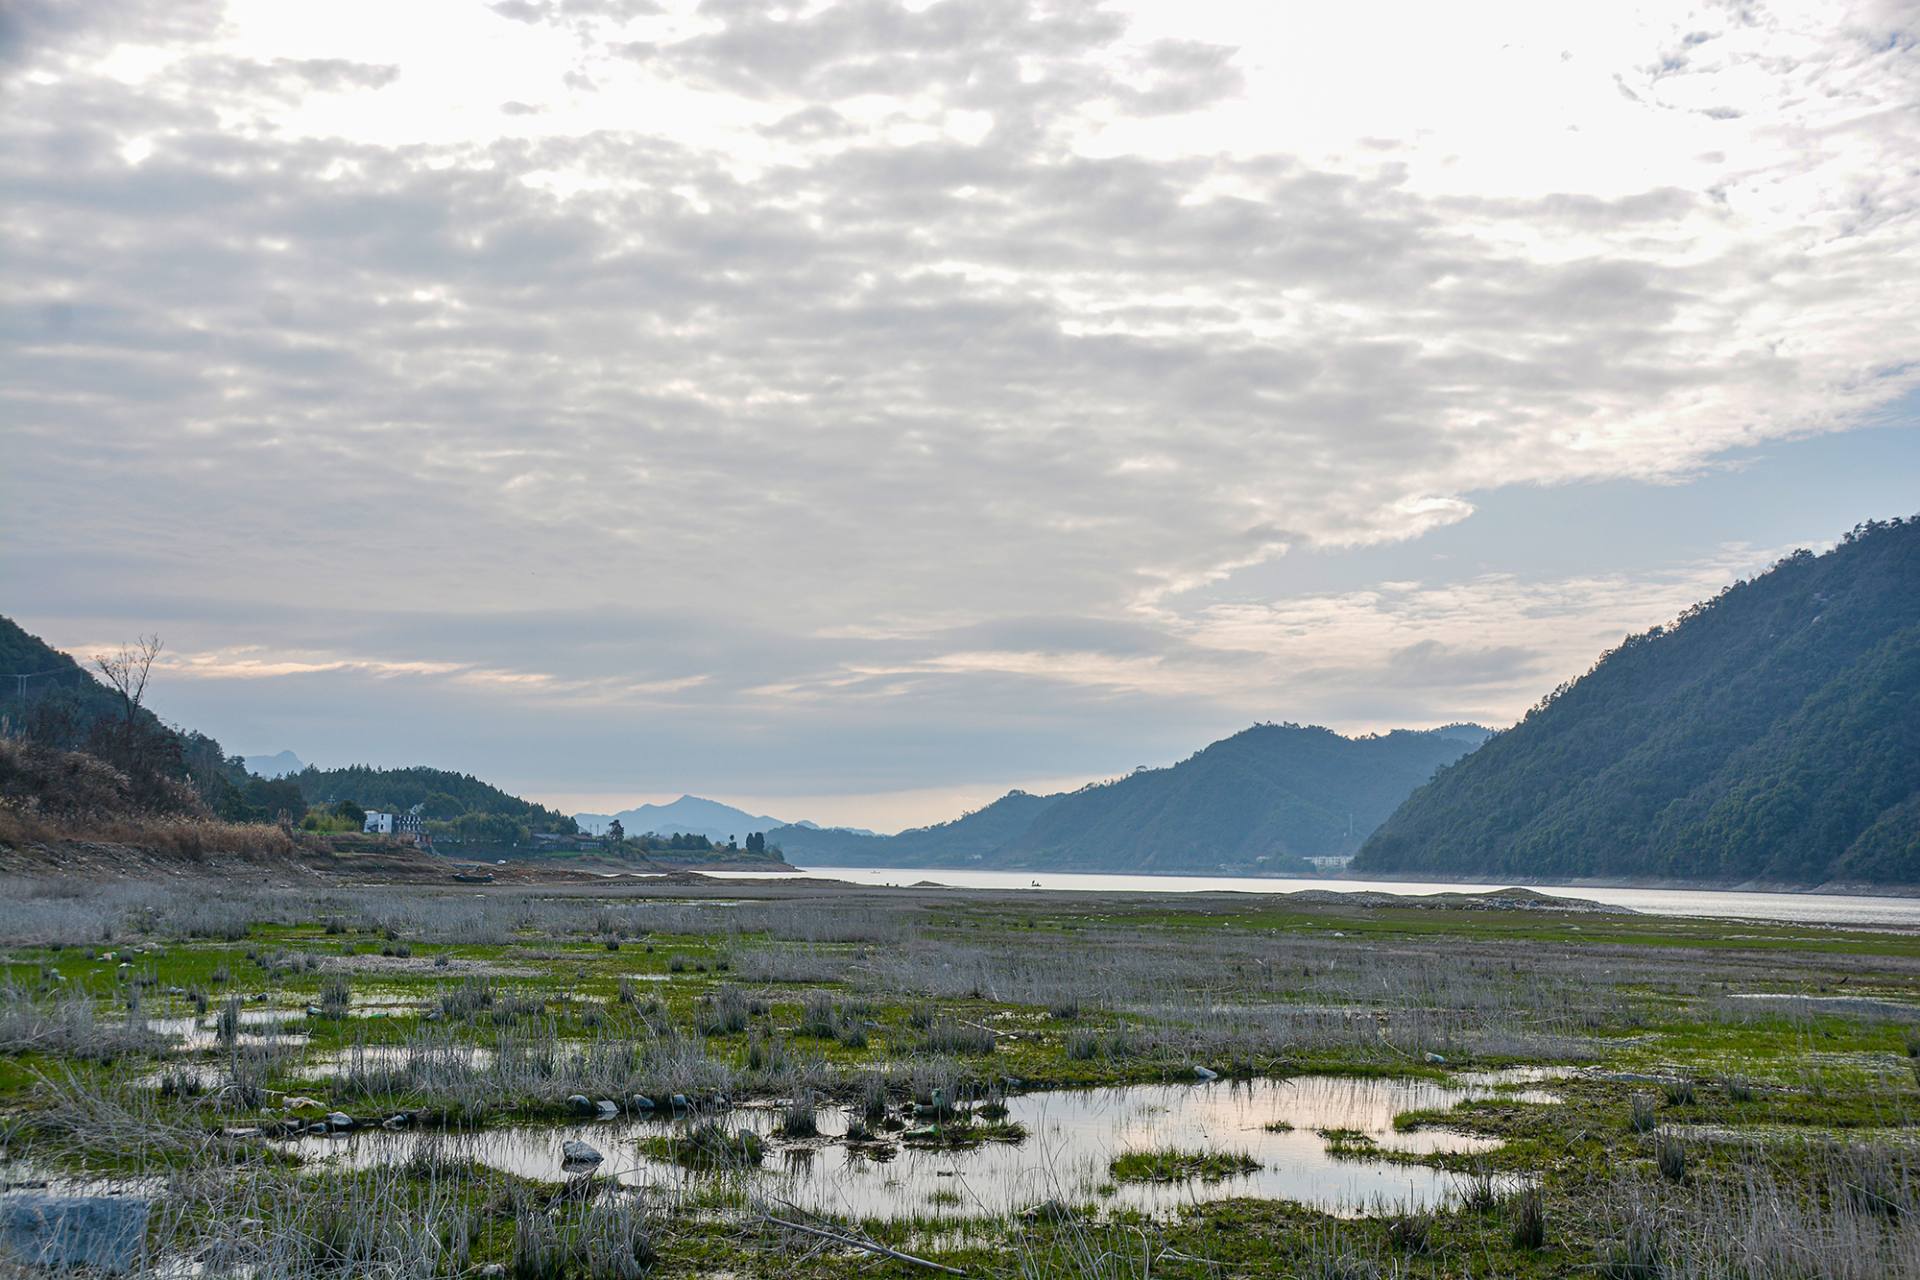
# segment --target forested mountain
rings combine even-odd
[[[1413,789],[1487,736],[1477,725],[1349,738],[1315,726],[1263,724],[1234,735],[1169,768],[1142,770],[1112,782],[1050,797],[1015,792],[962,819],[889,837],[850,837],[847,833],[780,828],[768,836],[791,860],[868,865],[913,865],[1096,871],[1292,873],[1307,870],[1300,858],[1347,854]]]
[[[199,732],[165,724],[144,706],[129,703],[84,665],[0,615],[0,732],[39,749],[89,754],[126,774],[135,801],[147,809],[173,811],[189,805],[230,820],[252,820],[273,815],[291,792],[251,776],[237,757],[228,757],[215,739]]]
[[[1920,885],[1920,519],[1861,525],[1825,556],[1799,550],[1764,574],[1689,610],[1673,625],[1630,637],[1581,678],[1554,691],[1522,721],[1418,790],[1372,837],[1355,860],[1355,871],[1547,880],[1591,877],[1814,884],[1837,882]]]
[[[778,846],[791,862],[796,859],[838,865],[925,865],[948,866],[976,863],[1020,835],[1041,811],[1061,798],[1057,795],[1041,796],[1015,790],[988,805],[946,823],[906,830],[890,837],[841,829],[782,826],[768,833],[769,843]]]
[[[9,618],[0,615],[0,717],[6,718],[11,730],[65,748],[78,747],[97,723],[122,719],[124,707],[120,698],[100,681],[87,666],[29,633]],[[160,722],[144,708],[136,712],[137,722],[156,728]]]
[[[31,635],[7,618],[0,619],[0,683],[0,717],[6,733],[40,749],[86,753],[128,774],[135,797],[146,809],[178,810],[187,805],[199,813],[237,821],[271,821],[281,816],[307,825],[324,816],[323,830],[357,829],[357,818],[347,823],[339,808],[406,810],[419,804],[440,832],[480,842],[513,844],[532,832],[572,832],[571,818],[508,794],[468,775],[428,768],[380,769],[364,766],[324,771],[310,766],[278,780],[254,775],[239,756],[227,756],[217,741],[202,733],[167,725],[143,707],[133,707],[72,658]],[[297,761],[287,751],[272,760]],[[327,805],[325,815],[307,812]]]
[[[1396,731],[1380,736],[1348,738],[1324,728],[1263,723],[1214,744],[1172,768],[1139,771],[1121,779],[1064,796],[993,856],[996,865],[1090,870],[1118,869],[1160,872],[1245,868],[1263,862],[1278,870],[1303,857],[1349,854],[1411,791],[1475,745],[1449,732]]]
[[[430,828],[476,843],[511,844],[524,840],[529,833],[570,833],[576,830],[573,818],[505,792],[468,774],[420,766],[388,769],[359,765],[323,770],[310,765],[291,777],[308,805],[352,803],[362,809],[405,812],[418,806]]]

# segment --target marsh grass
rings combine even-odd
[[[1191,1180],[1213,1182],[1258,1171],[1262,1166],[1252,1156],[1241,1152],[1204,1151],[1164,1148],[1151,1150],[1127,1152],[1109,1161],[1109,1173],[1117,1182],[1173,1182]]]

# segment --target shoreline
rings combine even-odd
[[[1920,898],[1920,885],[1893,885],[1862,883],[1812,884],[1789,882],[1598,877],[1548,879],[1533,877],[1481,877],[1435,873],[1378,874],[1372,875],[1278,876],[1221,869],[1172,871],[1133,869],[995,867],[925,864],[855,865],[821,863],[817,870],[839,874],[848,872],[942,873],[1014,876],[1095,876],[1176,880],[1237,880],[1322,886],[1396,884],[1471,885],[1485,892],[1500,888],[1557,889],[1609,889],[1905,899]],[[807,866],[793,865],[794,873],[814,874]]]

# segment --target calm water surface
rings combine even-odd
[[[1487,1073],[1445,1082],[1327,1077],[1046,1092],[1008,1097],[1011,1117],[1029,1131],[1020,1144],[988,1144],[966,1151],[939,1151],[894,1144],[879,1149],[844,1145],[845,1117],[835,1108],[821,1110],[819,1139],[788,1143],[774,1136],[775,1109],[747,1106],[723,1115],[728,1128],[755,1130],[770,1143],[764,1166],[744,1176],[753,1193],[790,1201],[811,1211],[860,1217],[967,1217],[1012,1211],[1053,1197],[1162,1211],[1187,1203],[1237,1196],[1292,1199],[1346,1215],[1387,1204],[1431,1205],[1458,1193],[1459,1177],[1430,1167],[1331,1154],[1325,1134],[1337,1129],[1364,1135],[1378,1150],[1417,1153],[1487,1151],[1494,1142],[1440,1129],[1395,1132],[1392,1117],[1405,1110],[1450,1107],[1464,1100],[1500,1094],[1525,1103],[1554,1100],[1524,1073]],[[305,1159],[364,1168],[406,1160],[423,1148],[548,1181],[565,1177],[560,1144],[571,1137],[587,1141],[607,1158],[595,1172],[634,1185],[668,1188],[710,1178],[641,1155],[642,1139],[672,1132],[688,1121],[664,1117],[658,1120],[493,1129],[457,1137],[434,1133],[369,1131],[353,1135],[303,1138],[289,1144]],[[1249,1154],[1259,1168],[1219,1180],[1115,1184],[1108,1165],[1120,1153],[1167,1148]]]
[[[997,889],[1032,888],[1099,892],[1178,893],[1206,892],[1289,893],[1315,889],[1337,892],[1377,892],[1406,895],[1493,891],[1511,885],[1319,879],[1091,874],[915,868],[859,868],[809,866],[798,869],[806,876],[865,884],[908,886],[924,880],[957,887]],[[1528,885],[1540,893],[1624,906],[1647,914],[1874,927],[1920,927],[1920,899],[1845,895]],[[721,873],[715,875],[764,879],[762,873]]]

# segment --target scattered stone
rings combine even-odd
[[[1429,1051],[1424,1054],[1424,1061],[1431,1065],[1446,1065],[1448,1059],[1437,1053]]]
[[[605,1120],[618,1116],[619,1110],[617,1104],[610,1100],[602,1100],[597,1103],[597,1110],[598,1118]]]
[[[676,1093],[671,1096],[670,1102],[672,1107],[676,1109],[688,1109],[691,1105],[686,1095],[681,1093]]]
[[[343,1132],[353,1129],[354,1123],[352,1117],[342,1112],[330,1112],[326,1119],[326,1125],[330,1130]]]
[[[563,1166],[580,1166],[597,1165],[605,1159],[599,1151],[586,1142],[576,1139],[569,1139],[562,1143]]]
[[[632,1109],[639,1111],[650,1111],[655,1109],[655,1103],[649,1096],[642,1094],[636,1094],[631,1097],[630,1102]]]
[[[506,1277],[508,1273],[506,1265],[502,1263],[491,1263],[484,1266],[476,1273],[479,1277],[486,1278]]]
[[[295,1096],[286,1099],[283,1105],[286,1110],[316,1109],[323,1105],[316,1100],[305,1096]]]
[[[382,1128],[391,1131],[400,1130],[410,1126],[412,1118],[410,1114],[403,1112],[387,1117],[382,1123]]]
[[[583,1094],[573,1094],[568,1097],[566,1105],[575,1115],[590,1116],[597,1114],[597,1108],[594,1103]]]
[[[1202,1081],[1213,1081],[1219,1078],[1218,1073],[1204,1066],[1196,1065],[1193,1070],[1196,1078]]]
[[[60,1196],[34,1193],[0,1195],[0,1256],[27,1265],[55,1268],[85,1268],[116,1274],[128,1270],[136,1261],[144,1243],[149,1202],[133,1197],[89,1196]]]

